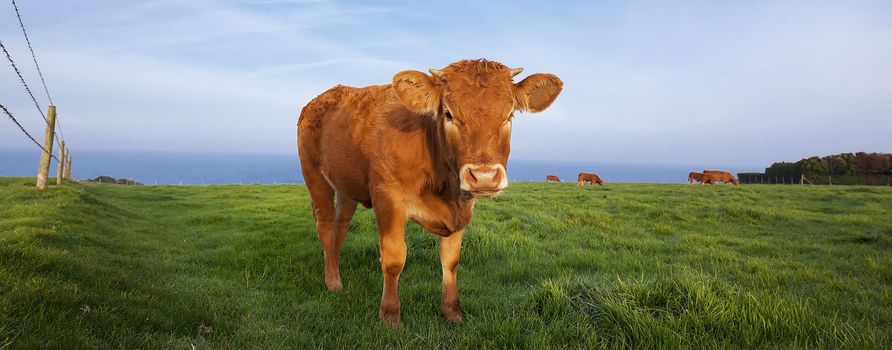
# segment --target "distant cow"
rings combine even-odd
[[[705,183],[703,182],[709,180],[705,175],[704,173],[696,172],[690,172],[689,174],[688,181],[689,179],[689,184],[691,184],[695,181],[696,181],[701,184]]]
[[[540,112],[550,106],[562,89],[562,81],[553,74],[532,74],[516,84],[512,79],[522,72],[521,68],[512,69],[500,63],[481,59],[456,62],[440,70],[430,69],[430,74],[409,70],[394,74],[391,84],[359,88],[338,85],[316,97],[302,109],[297,127],[300,166],[310,195],[318,236],[323,248],[325,286],[331,290],[342,289],[339,261],[341,247],[358,203],[373,208],[380,241],[379,245],[383,284],[379,313],[380,319],[392,326],[399,326],[401,305],[398,295],[398,281],[407,259],[407,248],[404,229],[408,220],[439,236],[442,279],[441,311],[447,320],[457,323],[463,322],[456,281],[463,231],[471,220],[474,204],[478,198],[496,196],[508,186],[506,167],[510,148],[509,144],[515,112]]]
[[[701,181],[701,185],[702,184],[714,185],[722,181],[722,178],[720,174],[712,173],[702,173]]]
[[[580,172],[578,176],[578,185],[584,185],[586,181],[593,185],[596,183],[601,186],[604,186],[605,183],[597,174],[589,172]]]
[[[703,173],[710,175],[710,179],[714,182],[721,182],[725,184],[733,183],[735,185],[739,185],[738,179],[734,177],[731,173],[723,170],[704,170]]]
[[[551,182],[561,182],[560,178],[556,175],[547,175],[546,178],[546,183]]]

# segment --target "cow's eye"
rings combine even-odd
[[[456,126],[461,126],[461,124],[458,120],[453,118],[452,114],[450,112],[446,111],[444,115],[445,121]]]

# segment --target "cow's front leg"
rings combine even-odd
[[[462,323],[464,319],[462,310],[460,305],[457,287],[457,273],[460,257],[460,253],[462,242],[463,230],[459,230],[448,237],[440,237],[440,255],[443,277],[443,285],[441,306],[441,310],[445,318],[449,321],[455,323]]]
[[[406,246],[404,236],[404,230],[406,219],[406,215],[403,209],[393,205],[378,202],[374,205],[377,224],[379,230],[381,262],[383,277],[383,289],[379,313],[379,318],[390,326],[398,327],[400,323],[400,302],[398,294],[398,280],[406,260]]]

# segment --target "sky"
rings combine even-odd
[[[564,81],[564,90],[548,111],[518,115],[513,126],[512,159],[678,164],[768,165],[772,162],[833,153],[863,151],[892,152],[892,1],[502,1],[360,1],[240,0],[142,1],[18,0],[69,146],[74,150],[296,154],[296,121],[301,107],[334,84],[358,86],[389,83],[394,73],[407,69],[426,71],[466,58],[486,58],[525,69],[519,78],[538,72],[554,73]],[[0,36],[43,105],[47,104],[10,3],[0,3]],[[0,66],[0,99],[39,140],[43,133],[39,115],[10,67]],[[4,115],[0,124],[0,150],[29,149],[33,146]]]

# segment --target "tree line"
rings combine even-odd
[[[796,162],[775,162],[765,170],[765,176],[790,176],[797,177],[801,175],[810,176],[843,176],[888,175],[892,174],[892,154],[884,153],[874,153],[858,152],[856,153],[843,153],[821,157],[815,156],[804,158]]]
[[[881,185],[892,185],[892,154],[886,153],[876,153],[858,152],[856,153],[842,153],[820,157],[814,156],[802,159],[796,162],[775,162],[762,173],[738,173],[739,180],[743,183],[792,184],[803,182],[814,184]]]

